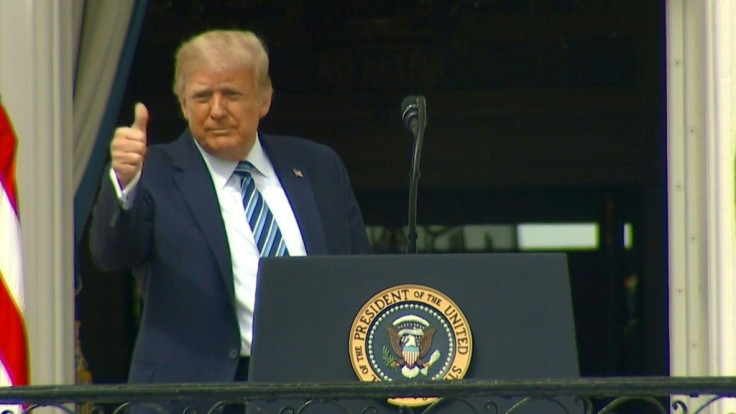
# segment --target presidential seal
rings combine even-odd
[[[427,379],[432,380],[450,380],[464,378],[472,356],[472,337],[469,324],[459,307],[447,296],[435,289],[419,285],[399,285],[381,291],[367,301],[356,316],[350,330],[349,350],[352,366],[357,376],[364,381],[394,381]],[[388,400],[394,404],[415,406],[429,404],[437,398],[399,398]]]

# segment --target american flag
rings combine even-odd
[[[0,103],[0,386],[19,386],[28,384],[29,378],[26,332],[23,313],[24,306],[23,283],[23,270],[21,248],[20,223],[18,211],[17,191],[15,183],[15,171],[16,137],[8,116]],[[9,410],[18,412],[21,407],[9,406],[0,406],[0,411]]]

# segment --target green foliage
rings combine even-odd
[[[392,369],[398,369],[399,364],[398,362],[389,348],[385,346],[383,346],[382,353],[382,359],[385,365]]]

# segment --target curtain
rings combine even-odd
[[[109,142],[115,127],[120,106],[148,0],[130,0],[100,1],[92,0],[84,2],[75,70],[74,104],[73,180],[75,191],[74,214],[75,218],[75,240],[78,245],[91,208],[98,183],[106,160]]]

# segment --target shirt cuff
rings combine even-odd
[[[120,205],[125,210],[132,208],[138,183],[141,175],[140,171],[136,174],[129,184],[125,188],[121,188],[120,184],[114,171],[111,167],[109,174]]]

